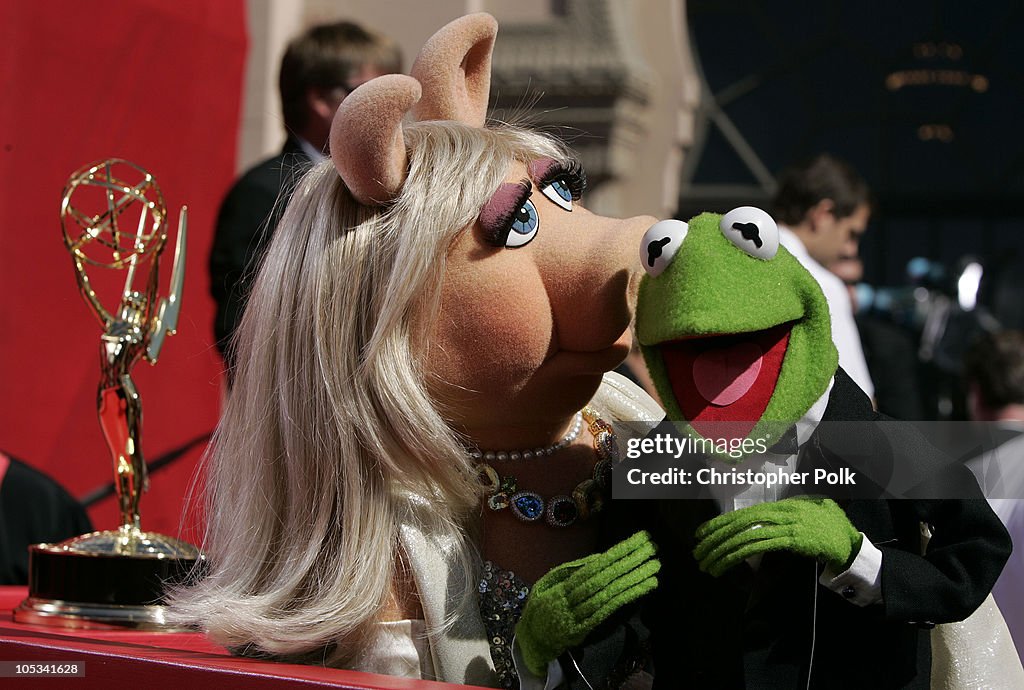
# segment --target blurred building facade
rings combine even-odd
[[[347,18],[394,37],[403,48],[406,72],[423,42],[446,22],[469,12],[488,11],[498,19],[500,28],[493,59],[492,106],[495,117],[526,122],[561,136],[579,153],[591,183],[586,202],[593,211],[611,215],[651,214],[670,217],[677,208],[679,175],[685,151],[691,142],[699,89],[690,48],[684,0],[454,0],[381,2],[377,0],[247,0],[250,42],[239,137],[239,171],[279,150],[284,137],[277,87],[278,68],[287,40],[312,24]]]

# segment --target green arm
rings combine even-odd
[[[536,675],[543,675],[549,662],[561,655],[565,650],[582,642],[587,634],[619,608],[652,591],[657,585],[656,573],[660,570],[660,562],[654,558],[655,546],[646,532],[639,532],[603,553],[595,554],[556,567],[543,576],[533,587],[516,628],[516,640],[528,669]]]
[[[701,525],[696,534],[699,543],[693,552],[701,570],[717,577],[746,558],[771,551],[786,550],[823,561],[838,570],[845,570],[860,548],[862,537],[839,506],[831,499],[803,498],[792,498],[770,503],[760,504],[721,515]]]

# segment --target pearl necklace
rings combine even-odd
[[[543,518],[546,523],[554,527],[568,527],[580,519],[586,519],[602,509],[606,494],[610,486],[612,466],[618,459],[614,431],[608,423],[601,419],[593,408],[588,406],[579,414],[584,418],[594,439],[593,444],[597,457],[591,476],[578,483],[569,495],[557,495],[546,500],[536,492],[519,489],[515,476],[502,476],[488,464],[480,462],[477,466],[480,480],[488,494],[486,504],[493,512],[508,509],[519,519],[525,522],[536,522]]]
[[[484,451],[474,448],[469,453],[475,462],[482,460],[486,462],[513,460],[528,460],[552,455],[575,441],[581,433],[583,424],[583,412],[577,412],[572,426],[568,432],[561,440],[547,446],[529,450],[497,451],[488,450]]]

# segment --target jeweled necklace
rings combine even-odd
[[[582,429],[583,419],[582,412],[577,412],[572,426],[565,436],[557,442],[544,447],[526,450],[499,451],[472,449],[469,454],[476,461],[482,460],[486,462],[511,460],[516,461],[543,457],[551,455],[572,443],[577,439]]]
[[[478,463],[479,477],[488,493],[486,506],[495,511],[509,509],[519,519],[525,522],[536,523],[542,518],[550,525],[556,527],[568,527],[580,519],[586,519],[602,509],[606,491],[610,485],[612,467],[617,458],[614,430],[608,423],[601,419],[593,408],[586,406],[577,416],[577,425],[581,425],[580,419],[585,420],[593,437],[593,444],[597,457],[592,476],[577,484],[570,495],[557,495],[546,500],[536,492],[519,489],[515,476],[502,476],[487,463]],[[574,424],[574,430],[554,446],[564,447],[579,435],[580,430]],[[488,459],[485,452],[481,457]]]

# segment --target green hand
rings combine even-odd
[[[653,558],[656,549],[647,532],[639,532],[606,551],[558,566],[539,579],[532,589],[516,628],[516,639],[527,667],[536,675],[543,675],[549,663],[570,647],[580,644],[588,633],[619,608],[652,591],[657,585],[656,573],[660,570],[660,562]]]
[[[823,561],[838,570],[845,570],[860,547],[862,536],[852,524],[842,509],[833,500],[800,497],[752,506],[721,515],[701,525],[696,534],[699,543],[693,552],[701,570],[717,577],[745,559],[755,555],[777,550],[786,550]]]

